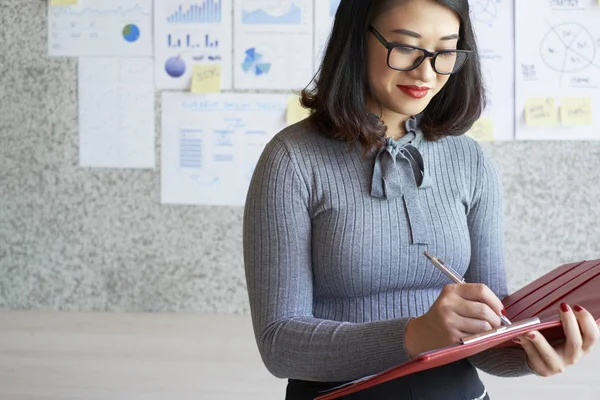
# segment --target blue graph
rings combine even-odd
[[[187,9],[183,10],[183,6],[179,6],[176,12],[167,17],[167,23],[221,23],[222,9],[222,0],[205,0],[202,5],[190,5]]]
[[[219,43],[218,39],[213,39],[207,34],[201,35],[201,40],[194,40],[191,34],[186,34],[182,43],[181,38],[177,39],[170,34],[167,37],[168,46],[171,48],[210,48],[215,49],[219,47]]]
[[[262,9],[256,9],[251,11],[243,10],[242,13],[242,24],[283,24],[287,25],[294,24],[302,24],[302,9],[298,7],[295,3],[292,3],[289,10],[286,13],[276,16],[270,14],[266,11]]]
[[[329,0],[330,4],[330,16],[333,17],[334,17],[340,4],[341,0]]]

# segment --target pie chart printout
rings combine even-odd
[[[541,48],[541,55],[544,62],[549,68],[555,71],[565,73],[570,73],[582,71],[592,64],[596,54],[596,48],[594,39],[590,33],[584,26],[576,23],[565,23],[552,27],[547,33],[542,41]]]

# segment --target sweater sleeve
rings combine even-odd
[[[313,283],[311,263],[311,241],[310,188],[301,177],[283,141],[276,138],[267,145],[258,162],[249,189],[244,210],[243,233],[244,264],[254,332],[260,354],[267,369],[276,377],[318,381],[348,381],[371,375],[408,360],[403,339],[408,317],[359,324],[314,318],[313,313]]]
[[[469,267],[465,276],[465,281],[485,283],[501,300],[508,295],[507,290],[503,249],[503,206],[501,178],[497,167],[491,158],[479,147],[479,155],[477,165],[477,170],[472,172],[477,176],[474,193],[474,197],[467,217],[471,243],[471,257]],[[532,374],[526,360],[526,352],[520,347],[515,348],[491,349],[473,356],[469,359],[473,365],[485,372],[494,375],[504,377],[514,377]]]

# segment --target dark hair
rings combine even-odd
[[[322,134],[332,138],[352,143],[359,142],[364,146],[364,154],[383,146],[386,127],[367,112],[365,101],[372,93],[367,77],[366,50],[368,27],[375,18],[402,0],[342,0],[335,16],[335,20],[319,71],[314,80],[314,88],[302,90],[301,101],[303,106],[311,110],[310,120]],[[467,132],[480,116],[486,101],[482,80],[480,62],[469,12],[468,0],[435,0],[456,13],[461,20],[458,49],[473,50],[462,70],[450,77],[443,89],[433,98],[421,115],[420,126],[427,140],[436,140],[449,135],[457,136]]]

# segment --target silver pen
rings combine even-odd
[[[455,283],[460,284],[465,284],[466,282],[462,276],[457,273],[451,268],[442,260],[432,255],[425,251],[424,254],[431,263],[442,272]],[[512,325],[511,321],[504,315],[500,315],[502,322],[506,325]]]

